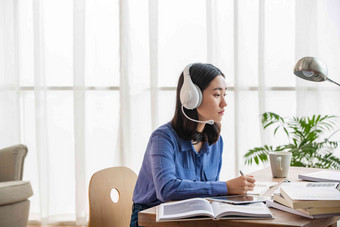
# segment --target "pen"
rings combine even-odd
[[[243,177],[244,175],[244,174],[242,170],[239,170],[240,173]],[[247,195],[247,190],[245,194]]]

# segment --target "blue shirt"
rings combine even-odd
[[[209,146],[208,142],[204,142],[198,154],[194,148],[191,141],[184,140],[179,137],[169,122],[153,132],[149,140],[143,162],[138,177],[134,191],[133,198],[134,203],[139,203],[153,206],[168,201],[185,199],[195,197],[227,195],[227,187],[226,182],[220,182],[219,177],[222,161],[223,141],[221,136],[215,144]]]

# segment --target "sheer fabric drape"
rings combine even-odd
[[[340,115],[340,89],[331,83],[315,83],[303,81],[294,76],[292,70],[296,61],[303,56],[314,56],[323,59],[328,66],[330,79],[340,82],[340,33],[339,0],[300,0],[296,1],[274,0],[244,0],[240,1],[208,0],[137,0],[85,0],[46,0],[2,0],[0,6],[0,148],[21,142],[29,146],[29,153],[26,160],[24,178],[32,182],[34,195],[31,199],[30,220],[45,223],[72,221],[84,225],[88,217],[88,183],[93,173],[107,167],[124,165],[138,173],[149,136],[154,129],[170,120],[174,112],[177,79],[185,65],[192,62],[209,62],[219,67],[226,75],[228,87],[226,114],[222,123],[222,134],[225,144],[221,177],[226,180],[237,175],[239,169],[249,172],[264,166],[245,166],[242,156],[248,149],[265,144],[286,142],[282,134],[275,137],[260,128],[259,115],[266,110],[286,116],[319,114]]]

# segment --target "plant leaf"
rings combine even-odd
[[[265,130],[269,129],[273,129],[273,135],[275,136],[280,128],[282,128],[288,138],[288,143],[280,145],[274,148],[269,145],[265,145],[262,147],[256,147],[248,151],[244,156],[245,164],[250,165],[268,162],[268,152],[273,151],[287,151],[292,153],[292,160],[291,165],[295,166],[314,167],[321,168],[340,169],[340,159],[332,153],[338,148],[339,141],[330,141],[329,138],[339,131],[338,121],[338,117],[331,115],[313,115],[309,117],[284,117],[272,112],[265,112],[259,116],[261,116],[262,125]],[[331,133],[328,137],[324,137],[327,133]],[[268,126],[275,126],[273,128]]]

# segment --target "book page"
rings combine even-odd
[[[157,221],[160,220],[173,220],[186,218],[190,217],[201,216],[207,216],[213,218],[214,216],[212,208],[210,204],[207,200],[200,198],[192,198],[194,199],[189,199],[176,202],[164,203],[160,205],[157,211]]]
[[[266,206],[264,203],[255,203],[243,205],[234,205],[226,203],[220,202],[213,202],[211,205],[214,211],[216,218],[219,218],[229,216],[241,216],[246,217],[265,218],[269,218],[273,217],[270,211]]]
[[[248,191],[247,194],[254,195],[262,195],[266,192],[272,187],[278,184],[277,182],[255,182],[255,186],[253,191]]]

